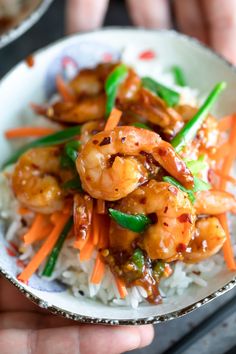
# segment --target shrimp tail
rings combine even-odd
[[[193,175],[179,155],[178,155],[170,144],[166,142],[162,141],[157,148],[154,149],[153,153],[152,153],[154,158],[169,174],[177,179],[181,184],[188,189],[192,189],[194,186],[194,182]]]

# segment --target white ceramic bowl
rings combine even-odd
[[[173,31],[151,31],[139,29],[107,29],[96,32],[78,35],[59,41],[35,54],[35,66],[30,68],[23,62],[16,66],[2,81],[0,85],[0,110],[1,114],[0,125],[0,146],[1,150],[0,162],[6,158],[10,150],[8,143],[3,139],[3,132],[8,128],[18,125],[20,117],[30,115],[29,102],[43,102],[53,89],[53,78],[58,71],[63,70],[70,72],[79,67],[91,66],[104,59],[118,59],[123,48],[130,46],[137,51],[153,49],[158,55],[159,62],[166,68],[174,64],[183,66],[189,86],[198,88],[203,94],[208,93],[216,82],[223,80],[227,81],[228,87],[218,102],[215,113],[220,116],[236,111],[235,93],[236,89],[236,71],[230,64],[194,40]],[[46,288],[44,283],[36,282],[35,288],[19,283],[15,276],[19,271],[16,264],[16,259],[9,256],[6,251],[6,246],[3,235],[0,230],[0,272],[30,299],[39,305],[53,312],[82,322],[112,324],[138,324],[155,323],[179,317],[190,312],[231,289],[236,285],[236,273],[229,272],[226,267],[216,276],[209,280],[207,288],[191,287],[181,296],[171,297],[161,305],[143,305],[136,310],[126,307],[111,307],[93,300],[75,298],[68,292],[57,284],[53,283]]]
[[[0,33],[0,48],[3,47],[17,38],[25,32],[37,22],[49,7],[53,0],[31,0],[25,5],[27,5],[23,11],[17,15],[12,19],[12,23],[4,32]]]

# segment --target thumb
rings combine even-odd
[[[93,30],[102,25],[105,15],[108,6],[109,0],[66,0],[66,33],[70,34],[75,32]]]

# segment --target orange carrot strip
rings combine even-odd
[[[97,284],[101,283],[102,280],[105,272],[105,265],[101,258],[99,254],[98,253],[94,267],[93,272],[91,276],[90,282],[94,284]]]
[[[115,108],[113,108],[110,114],[110,115],[107,120],[104,130],[106,131],[114,129],[119,123],[120,119],[122,115],[122,111],[119,110]]]
[[[231,150],[231,146],[230,146],[229,142],[225,142],[227,143],[222,144],[212,156],[213,159],[218,163],[224,158],[228,155]]]
[[[22,138],[33,137],[40,137],[45,136],[50,134],[55,133],[55,129],[48,128],[44,127],[18,127],[20,128],[15,128],[7,130],[5,133],[5,137],[8,139]]]
[[[61,214],[61,218],[55,226],[50,234],[44,243],[28,264],[21,274],[18,276],[18,280],[22,281],[23,282],[27,282],[29,279],[48,255],[51,251],[55,245],[60,234],[68,219],[68,215]]]
[[[21,206],[20,208],[19,206],[18,213],[18,214],[24,216],[22,215],[26,215],[32,212],[30,210],[26,208]]]
[[[225,261],[227,265],[227,266],[230,270],[235,271],[236,269],[236,265],[234,257],[233,250],[231,245],[231,241],[230,236],[228,225],[226,214],[222,214],[218,216],[218,218],[226,234],[226,238],[227,237],[225,244],[224,242],[223,250]]]
[[[232,125],[233,120],[233,116],[231,115],[227,116],[226,116],[221,119],[218,124],[218,129],[221,131],[226,131],[230,129]]]
[[[92,224],[92,228],[93,242],[94,246],[97,246],[99,239],[99,237],[101,229],[101,222],[100,215],[98,215],[96,211],[94,211]]]
[[[80,256],[80,261],[90,260],[89,259],[91,258],[94,248],[93,240],[92,235],[91,233],[87,241],[80,251],[79,258]]]
[[[214,173],[222,179],[233,184],[236,184],[236,179],[233,177],[232,176],[223,174],[222,171],[221,171],[217,169],[216,169],[212,171],[214,172]]]
[[[31,244],[44,238],[49,234],[52,228],[51,225],[49,225],[48,221],[45,215],[41,214],[37,214],[33,223],[30,228],[27,232],[23,237],[24,243],[27,245]]]
[[[56,86],[59,93],[66,102],[73,102],[75,101],[75,97],[71,89],[59,74],[58,76],[57,74],[56,79]]]
[[[124,299],[127,295],[128,294],[124,281],[120,278],[117,277],[115,278],[117,287],[120,295],[121,299]]]
[[[100,214],[105,214],[106,209],[105,206],[105,200],[101,199],[97,199],[97,213]]]

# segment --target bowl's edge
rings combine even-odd
[[[4,47],[5,46],[13,41],[28,30],[41,18],[53,1],[54,0],[43,0],[33,11],[33,12],[28,15],[24,20],[0,36],[0,48]]]
[[[136,319],[126,319],[128,320],[114,319],[98,318],[76,314],[70,311],[64,310],[56,306],[50,305],[45,302],[18,283],[15,278],[9,275],[5,270],[0,267],[0,274],[23,293],[27,298],[40,307],[46,309],[54,314],[83,323],[110,325],[137,325],[154,324],[168,321],[173,319],[182,317],[185,315],[190,313],[200,307],[209,303],[216,298],[226,293],[236,286],[236,277],[235,277],[222,287],[208,296],[182,309],[161,315]],[[124,30],[152,32],[164,33],[179,37],[188,42],[188,41],[192,42],[197,46],[204,49],[208,54],[216,57],[236,73],[236,67],[223,57],[196,39],[175,31],[176,30],[170,30],[162,29],[158,30],[152,29],[147,29],[140,27],[135,29],[132,27],[126,27],[113,26],[94,31],[90,31],[79,34],[74,34],[60,39],[36,51],[33,55],[36,55],[62,42],[66,42],[69,39],[83,36],[84,35],[97,32],[112,31],[119,31]],[[23,60],[14,67],[0,80],[0,84],[7,79],[8,76],[16,70],[19,65],[20,65],[24,62]],[[54,0],[48,0],[48,6]]]
[[[49,311],[53,314],[61,316],[68,319],[74,320],[80,323],[89,324],[114,325],[140,325],[155,324],[164,322],[178,318],[180,318],[190,313],[204,305],[208,304],[216,298],[224,294],[233,289],[236,285],[236,276],[229,282],[221,288],[214,292],[208,296],[190,305],[185,308],[162,315],[159,315],[151,317],[147,317],[136,319],[119,319],[111,318],[111,319],[80,315],[67,310],[64,310],[58,307],[53,305],[49,305],[46,301],[42,301],[39,297],[35,295],[30,291],[25,289],[15,278],[11,276],[4,270],[0,266],[0,275],[1,275],[12,284],[31,301],[40,307]]]

